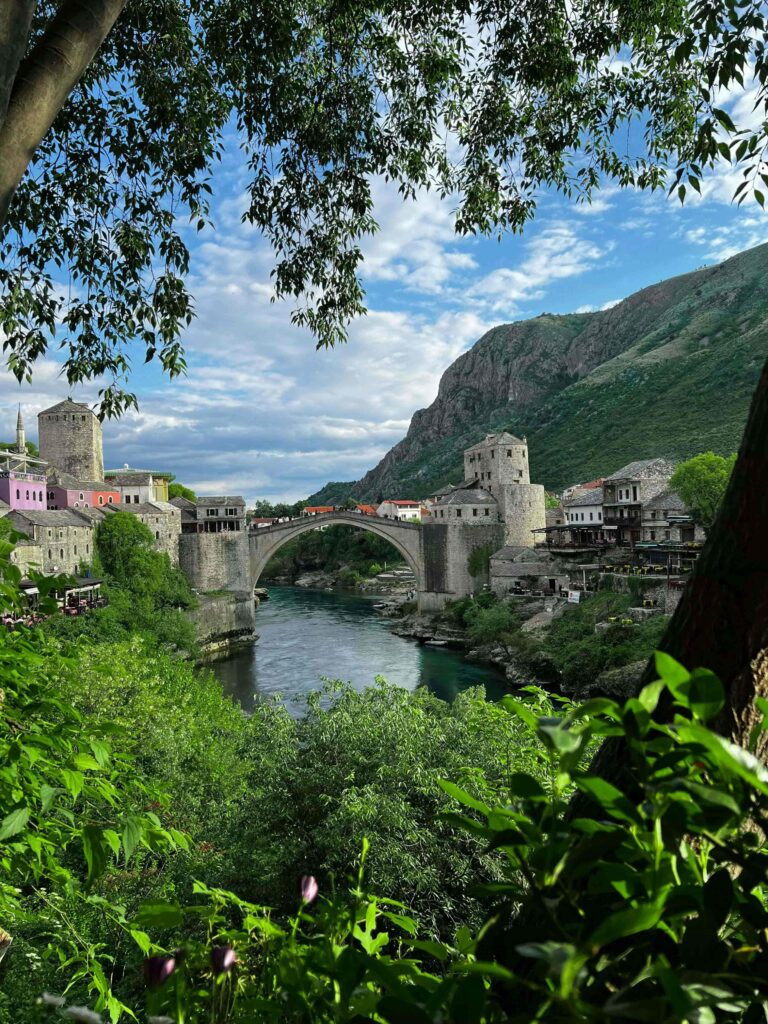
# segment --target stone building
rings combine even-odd
[[[581,547],[585,546],[602,545],[616,538],[616,527],[605,527],[603,508],[603,488],[582,491],[565,503],[564,509],[568,528],[567,535],[571,544]]]
[[[119,493],[121,501],[126,505],[135,505],[150,502],[169,502],[169,496],[168,488],[173,475],[168,471],[133,469],[126,465],[121,470],[105,470],[104,478],[109,486]]]
[[[88,405],[68,399],[38,413],[39,446],[41,458],[59,470],[81,481],[100,481],[104,479],[103,448],[101,423]]]
[[[470,481],[492,494],[498,503],[499,517],[505,528],[505,544],[514,546],[534,547],[534,530],[543,530],[546,526],[544,485],[531,484],[527,441],[505,432],[487,435],[485,439],[464,452],[464,482],[460,487],[465,488]]]
[[[534,592],[550,595],[556,595],[569,588],[569,575],[546,554],[535,555],[528,550],[522,551],[516,547],[505,546],[490,557],[490,587],[493,593],[500,597],[518,593]]]
[[[642,508],[642,541],[649,543],[686,543],[703,542],[705,534],[701,527],[696,525],[687,507],[676,492],[667,489],[645,503]]]
[[[489,492],[479,486],[470,488],[457,488],[444,495],[431,509],[431,517],[433,521],[444,521],[472,526],[499,522],[499,507],[496,498]]]
[[[181,535],[181,510],[169,502],[154,501],[141,503],[130,503],[122,510],[136,516],[151,532],[154,536],[156,549],[169,555],[171,562],[175,565],[179,565],[179,539]]]
[[[246,530],[245,499],[240,496],[201,496],[194,502],[182,497],[173,498],[170,503],[180,510],[181,533],[201,533],[241,532]]]
[[[643,506],[668,488],[668,483],[675,466],[665,459],[648,459],[633,462],[605,478],[603,488],[603,518],[605,529],[615,529],[617,544],[633,546],[642,540],[643,521]]]
[[[64,574],[75,575],[82,564],[89,564],[93,556],[93,526],[89,519],[74,510],[57,511],[39,510],[14,510],[9,513],[10,520],[17,531],[24,534],[40,550],[41,556],[40,570],[47,575]]]

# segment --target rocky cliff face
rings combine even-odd
[[[606,311],[560,316],[549,315],[493,328],[444,372],[435,402],[414,414],[406,437],[349,491],[357,498],[373,500],[386,496],[420,497],[447,482],[461,478],[461,451],[489,430],[504,428],[528,435],[534,478],[552,488],[613,470],[632,459],[655,456],[683,458],[702,450],[731,451],[737,446],[751,393],[768,346],[768,248],[767,244],[713,266],[647,287]]]

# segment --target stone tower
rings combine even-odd
[[[546,527],[544,486],[530,483],[527,442],[525,438],[521,440],[506,432],[497,434],[487,435],[485,439],[464,452],[464,468],[465,482],[477,481],[477,485],[490,492],[498,502],[500,519],[505,525],[505,545],[533,548],[535,539],[531,531]]]
[[[19,404],[16,429],[16,451],[20,454],[26,454],[26,445],[24,424],[20,404]]]
[[[71,475],[81,482],[102,481],[104,473],[102,431],[100,422],[88,405],[68,399],[38,414],[39,441],[40,455],[53,467]]]

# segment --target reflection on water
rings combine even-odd
[[[496,699],[507,692],[503,676],[489,668],[466,663],[458,651],[424,646],[389,633],[388,622],[372,608],[378,598],[353,594],[307,590],[296,587],[270,587],[270,599],[259,606],[256,627],[260,638],[256,646],[239,651],[210,666],[227,691],[248,711],[257,700],[281,693],[294,714],[301,714],[305,694],[320,687],[324,678],[341,679],[360,689],[372,683],[377,675],[410,690],[422,684],[446,701],[468,686],[484,685],[489,698]]]

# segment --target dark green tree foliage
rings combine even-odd
[[[275,249],[275,293],[298,300],[293,320],[312,329],[322,346],[344,339],[346,322],[364,309],[360,279],[361,237],[376,230],[371,184],[380,175],[395,181],[406,198],[421,186],[458,196],[457,230],[488,233],[521,228],[534,212],[538,194],[545,186],[587,202],[602,179],[645,188],[673,185],[681,198],[717,160],[732,160],[744,173],[739,199],[751,189],[760,204],[764,125],[742,127],[716,106],[719,90],[741,84],[748,71],[756,75],[758,105],[765,102],[768,70],[764,47],[766,11],[760,0],[650,0],[646,3],[579,0],[566,7],[543,0],[496,0],[481,4],[411,0],[393,5],[370,1],[251,3],[240,0],[113,0],[18,1],[0,26],[0,221],[7,225],[0,251],[1,320],[11,369],[22,379],[46,350],[61,318],[67,377],[73,383],[104,373],[103,411],[113,414],[136,400],[124,390],[130,347],[137,345],[173,376],[185,369],[179,334],[194,313],[184,281],[190,260],[180,221],[201,228],[209,221],[209,171],[220,154],[225,126],[234,120],[250,173],[246,218],[265,232]],[[73,285],[64,302],[59,284],[64,277]]]
[[[283,575],[293,578],[309,570],[326,569],[330,571],[345,567],[362,575],[367,575],[372,564],[380,568],[404,563],[399,552],[384,538],[360,529],[349,526],[335,525],[322,530],[311,530],[284,545],[269,561],[262,575],[265,580]]]
[[[736,454],[726,458],[707,451],[680,464],[676,469],[670,481],[670,487],[678,494],[690,511],[695,522],[708,532],[712,527],[727,487],[736,459]]]
[[[104,591],[109,603],[107,607],[72,619],[55,616],[44,625],[47,631],[64,637],[85,636],[102,642],[118,641],[133,633],[141,633],[164,644],[190,652],[196,650],[195,629],[182,612],[194,605],[195,599],[188,582],[181,570],[173,566],[168,555],[154,549],[155,539],[150,530],[135,516],[123,510],[110,514],[97,528],[95,541],[96,555],[94,569],[106,577]]]
[[[171,482],[168,489],[169,493],[169,498],[179,497],[183,497],[191,501],[195,502],[197,497],[194,491],[182,484],[177,482]]]
[[[486,856],[503,857],[504,877],[485,890],[495,907],[480,935],[461,927],[451,941],[422,940],[418,921],[401,906],[372,892],[363,875],[369,845],[363,841],[360,868],[350,887],[321,885],[319,901],[312,890],[303,905],[296,894],[294,915],[286,922],[238,894],[196,883],[192,905],[169,901],[148,903],[133,919],[171,950],[183,949],[165,983],[148,992],[149,1012],[172,1019],[234,1024],[255,1019],[347,1023],[371,1018],[386,1024],[442,1020],[453,1024],[544,1021],[668,1021],[754,1024],[768,1010],[768,857],[758,829],[768,811],[768,782],[761,762],[706,727],[725,702],[720,681],[703,669],[690,673],[664,654],[656,660],[660,678],[623,705],[603,699],[542,716],[529,701],[505,698],[500,712],[533,743],[546,769],[513,769],[481,796],[476,785],[440,784],[454,806],[442,818],[485,845]],[[622,737],[630,770],[622,787],[605,779],[588,759],[595,743],[610,737]],[[238,957],[233,973],[210,974],[211,948],[227,943]],[[205,936],[194,926],[202,914],[209,925]],[[764,717],[754,726],[753,743],[765,726]],[[760,713],[766,716],[768,702],[759,698]]]

